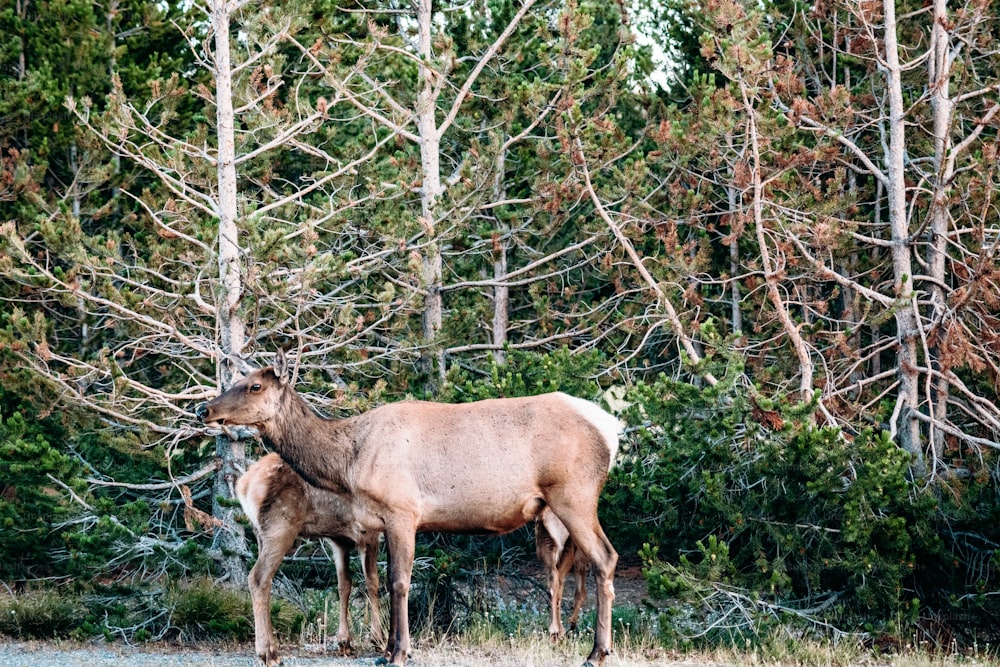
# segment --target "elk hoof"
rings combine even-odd
[[[596,649],[596,647],[582,667],[599,667],[604,660],[612,652],[608,649]]]
[[[276,649],[269,649],[263,653],[258,655],[259,663],[265,667],[280,667],[282,664],[282,659]]]
[[[402,656],[381,656],[375,660],[375,665],[381,665],[400,666],[406,664],[408,653],[403,653]]]

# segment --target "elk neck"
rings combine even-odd
[[[266,444],[275,451],[297,472],[312,485],[338,493],[347,492],[347,470],[353,449],[349,435],[350,429],[348,421],[321,417],[299,394],[290,388],[283,392],[280,408],[275,416],[262,425],[261,434]]]

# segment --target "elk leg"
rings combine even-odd
[[[574,597],[574,602],[571,613],[567,620],[567,626],[571,631],[576,629],[580,613],[587,596],[586,581],[586,573],[589,568],[589,564],[582,552],[577,551],[571,541],[567,547],[567,552],[566,556],[572,563],[575,586]]]
[[[274,577],[285,555],[293,543],[300,529],[299,525],[276,522],[275,526],[263,536],[258,535],[259,555],[257,561],[249,574],[248,581],[253,606],[255,633],[255,647],[257,655],[265,667],[274,667],[281,662],[273,632],[270,611],[271,590]]]
[[[594,646],[585,665],[599,665],[611,651],[612,609],[615,596],[613,581],[618,556],[597,520],[595,507],[589,511],[581,512],[568,508],[559,517],[569,530],[571,539],[593,565],[597,583],[597,623],[595,629]]]
[[[382,626],[379,594],[378,551],[378,541],[373,544],[359,544],[358,548],[362,563],[362,569],[366,584],[369,607],[369,622],[371,642],[376,645],[382,644],[385,640],[384,630]]]
[[[349,550],[343,545],[333,540],[330,540],[334,553],[334,561],[336,570],[339,600],[339,625],[337,635],[338,649],[341,654],[349,654],[351,650],[350,605],[350,596],[352,587],[349,563]]]
[[[386,537],[390,558],[389,586],[390,590],[390,655],[389,664],[403,666],[410,651],[410,639],[408,621],[408,597],[412,573],[412,568],[415,550],[415,530],[412,523],[398,522],[386,527]]]

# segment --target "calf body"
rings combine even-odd
[[[298,536],[328,538],[333,548],[340,606],[337,639],[341,651],[350,650],[351,637],[349,600],[352,586],[349,568],[349,551],[356,546],[361,556],[369,603],[371,636],[373,641],[381,641],[384,637],[379,610],[379,582],[377,562],[379,532],[367,532],[355,522],[350,503],[342,496],[311,486],[277,455],[272,453],[255,462],[237,482],[236,490],[238,499],[258,538],[259,554],[248,580],[253,605],[256,653],[265,667],[272,667],[281,663],[271,623],[270,600],[273,579],[283,559]]]
[[[391,605],[389,651],[391,664],[403,665],[410,649],[407,609],[416,531],[507,533],[536,518],[547,508],[561,522],[574,546],[592,565],[597,581],[597,618],[594,645],[587,662],[600,663],[611,650],[611,614],[614,597],[613,577],[618,557],[597,519],[598,498],[617,450],[619,421],[590,403],[561,393],[451,405],[413,401],[395,402],[342,421],[319,418],[289,384],[284,356],[279,354],[276,366],[255,371],[205,406],[203,419],[210,424],[255,426],[271,447],[310,483],[335,493],[349,494],[356,523],[367,531],[384,531],[390,558]]]

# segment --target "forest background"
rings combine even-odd
[[[233,480],[262,450],[252,438],[235,442],[203,428],[192,412],[250,364],[265,366],[280,347],[296,359],[299,387],[324,414],[343,417],[406,396],[454,402],[559,390],[603,402],[630,426],[602,501],[602,521],[623,558],[641,558],[660,635],[667,644],[758,641],[779,624],[796,624],[812,632],[996,643],[999,551],[1000,316],[997,130],[1000,125],[1000,8],[991,2],[654,0],[289,1],[5,0],[0,17],[0,579],[13,601],[36,591],[78,594],[40,632],[146,639],[167,636],[183,625],[177,591],[200,579],[241,589],[255,545],[233,500]],[[524,533],[499,540],[427,537],[421,586],[433,588],[532,548]],[[321,547],[314,545],[290,572],[321,579]],[[0,632],[36,633],[23,613],[0,617]]]

